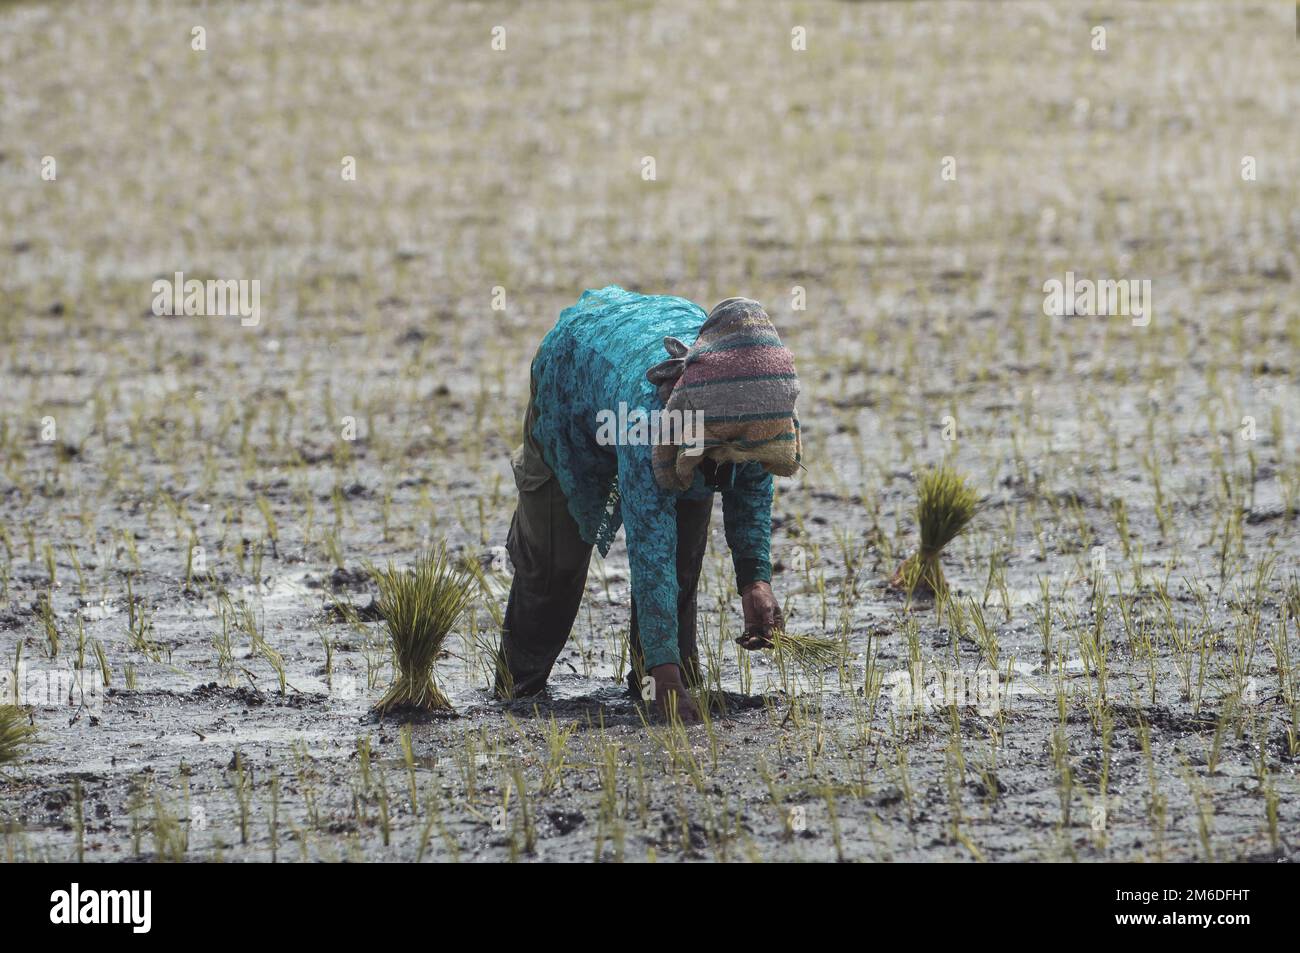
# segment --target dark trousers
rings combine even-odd
[[[519,497],[506,545],[515,570],[503,626],[496,690],[501,697],[523,697],[541,692],[579,612],[593,546],[582,539],[555,476],[520,479],[520,473],[538,474],[538,458],[527,444],[516,453],[516,473]],[[678,607],[678,644],[686,679],[698,679],[696,636],[696,611],[698,582],[706,549],[712,497],[699,501],[676,500],[677,532],[676,570],[679,589]],[[628,677],[629,687],[638,694],[643,665],[636,605],[632,600],[629,644],[632,666]],[[534,459],[520,462],[521,453]]]

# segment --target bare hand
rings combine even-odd
[[[772,633],[784,627],[783,614],[769,583],[764,581],[753,582],[742,593],[742,602],[745,627],[744,634],[737,639],[738,644],[750,651],[772,646]]]

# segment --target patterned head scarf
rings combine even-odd
[[[667,411],[704,412],[703,450],[711,450],[724,459],[761,462],[767,471],[780,476],[794,476],[801,462],[801,441],[795,402],[800,390],[791,352],[783,346],[772,322],[759,303],[745,298],[728,298],[717,305],[709,315],[692,347],[670,336],[663,341],[670,358],[649,369],[646,379],[657,385]],[[700,448],[683,444],[658,444],[652,449],[655,481],[666,490],[683,491],[691,485],[694,470],[705,458]]]

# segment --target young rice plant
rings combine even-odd
[[[436,684],[433,674],[434,665],[452,628],[474,597],[476,586],[474,578],[455,567],[444,548],[422,555],[411,569],[399,569],[390,562],[386,569],[368,568],[379,590],[377,608],[387,627],[397,671],[396,679],[374,708],[382,714],[395,709],[410,709],[420,711],[451,710],[451,703]]]
[[[918,501],[915,513],[920,530],[920,551],[907,558],[899,567],[890,584],[906,591],[909,596],[919,591],[937,597],[946,596],[948,588],[940,562],[940,555],[943,549],[966,528],[976,512],[977,496],[967,485],[963,476],[945,464],[923,472],[918,479]]]

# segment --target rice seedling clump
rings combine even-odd
[[[397,568],[390,562],[385,569],[370,568],[370,572],[380,592],[375,604],[387,628],[397,673],[395,681],[373,708],[382,714],[399,708],[420,711],[451,710],[453,706],[435,682],[433,668],[451,630],[474,596],[475,584],[472,577],[455,567],[444,548],[421,555],[411,569]]]
[[[839,665],[844,653],[843,644],[837,639],[790,632],[783,630],[777,630],[772,633],[772,647],[773,657],[782,668],[792,665],[811,675],[816,675],[831,667]]]
[[[920,532],[920,549],[900,565],[891,582],[894,587],[903,589],[910,595],[918,592],[937,597],[947,596],[948,588],[940,560],[943,549],[967,527],[976,512],[977,496],[966,484],[965,478],[954,469],[945,464],[922,472],[918,480],[918,500],[915,512]]]
[[[17,762],[26,752],[36,734],[36,729],[31,725],[28,717],[19,707],[12,705],[0,705],[0,766]]]

